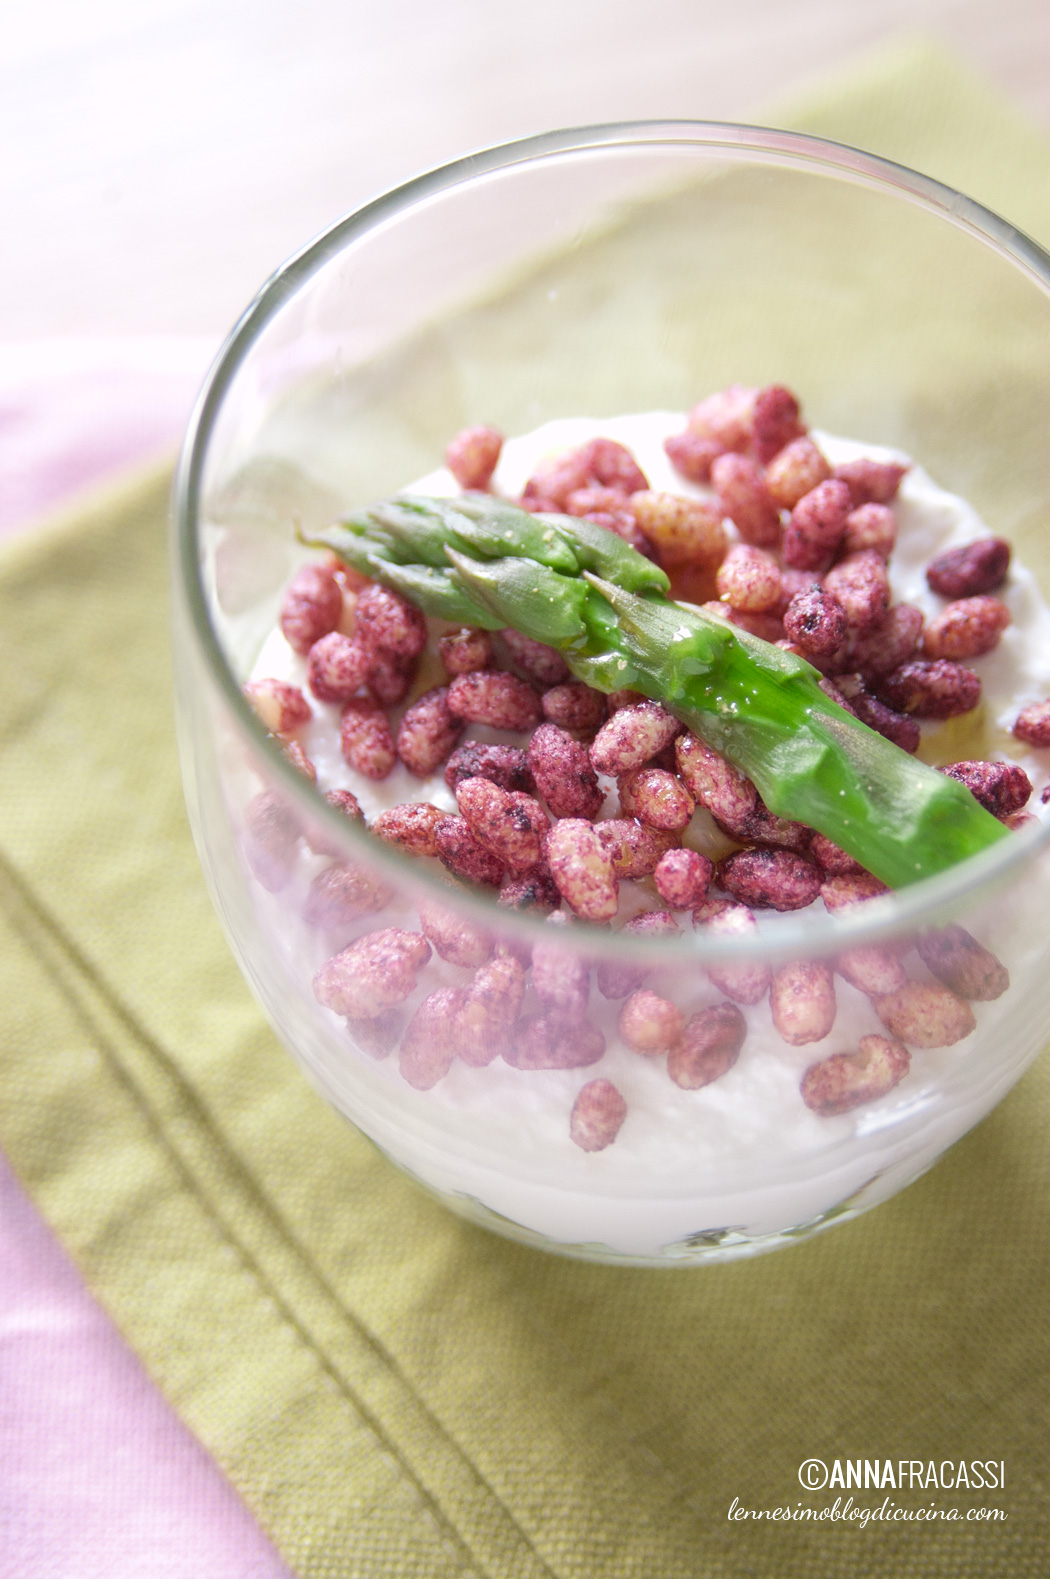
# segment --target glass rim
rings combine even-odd
[[[551,935],[543,919],[495,906],[492,897],[450,886],[390,845],[375,839],[327,803],[265,730],[246,700],[212,624],[201,579],[199,540],[202,481],[209,446],[225,396],[258,338],[295,293],[345,247],[426,200],[490,175],[568,155],[608,150],[679,147],[817,173],[896,195],[960,230],[1006,259],[1050,297],[1050,252],[995,212],[942,182],[896,162],[840,142],[806,133],[741,123],[678,119],[616,122],[560,129],[484,148],[419,174],[351,211],[304,246],[271,274],[235,323],[217,353],[189,419],[174,478],[175,592],[184,600],[199,653],[237,724],[301,814],[320,824],[352,853],[356,844],[390,880],[432,891],[434,900],[464,911],[473,920],[532,942]],[[796,912],[797,922],[779,914],[776,922],[746,937],[718,939],[693,930],[649,939],[631,933],[627,938],[585,924],[573,929],[588,953],[613,959],[642,958],[672,964],[692,959],[741,961],[774,954],[817,956],[921,927],[968,895],[996,884],[1050,843],[1050,824],[1036,824],[937,875],[838,913]]]

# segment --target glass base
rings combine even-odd
[[[883,1198],[873,1189],[880,1176],[874,1177],[847,1199],[832,1206],[819,1215],[797,1226],[767,1233],[749,1233],[746,1228],[734,1226],[697,1231],[664,1245],[654,1255],[621,1251],[600,1242],[575,1243],[556,1240],[500,1214],[469,1194],[444,1191],[419,1178],[415,1173],[372,1141],[382,1156],[426,1194],[459,1217],[517,1243],[566,1258],[604,1264],[643,1267],[675,1267],[707,1265],[745,1259],[790,1246],[838,1224],[856,1219]]]
[[[792,1245],[832,1226],[860,1216],[869,1206],[851,1201],[840,1203],[808,1222],[792,1228],[765,1234],[752,1234],[742,1227],[702,1230],[661,1247],[655,1255],[619,1251],[603,1243],[565,1243],[503,1217],[472,1197],[445,1194],[417,1181],[426,1192],[461,1217],[512,1240],[562,1257],[606,1264],[664,1268],[716,1264],[752,1257]]]

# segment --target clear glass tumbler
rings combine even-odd
[[[521,435],[554,418],[679,410],[733,381],[793,387],[816,428],[908,451],[945,487],[966,497],[1048,592],[1045,520],[1050,484],[1044,413],[1050,350],[1050,257],[994,215],[932,180],[860,152],[796,133],[678,121],[562,131],[481,153],[410,182],[343,220],[273,275],[231,333],[202,395],[185,444],[176,492],[175,609],[179,730],[188,805],[201,860],[236,958],[277,1032],[314,1084],[395,1163],[458,1212],[511,1237],[564,1254],[644,1265],[718,1261],[789,1243],[885,1199],[917,1176],[1000,1099],[1042,1047],[1050,1022],[1046,825],[1037,818],[991,850],[938,877],[845,911],[764,912],[744,935],[693,928],[688,911],[661,935],[540,920],[448,879],[439,864],[383,844],[326,802],[262,727],[242,695],[310,531],[435,469],[453,432],[476,423]],[[884,1095],[840,1113],[814,1112],[799,1092],[807,1068],[886,1031],[876,1009],[900,977],[930,986],[931,937],[950,955],[958,926],[981,945],[985,977],[959,995],[951,1027],[921,1003],[899,1029],[910,1067]],[[625,995],[643,983],[690,1019],[721,1005],[729,1031],[711,1044],[720,1079],[668,1078],[668,1059],[632,1052],[619,1031]],[[777,1031],[769,998],[794,978],[833,983],[835,1026],[820,1042],[790,1041]],[[948,722],[923,745],[929,761],[1022,752],[996,717]],[[519,1017],[541,1019],[561,993],[562,1031],[533,1031],[534,1057],[505,1053]],[[612,1144],[585,1148],[621,1119]]]

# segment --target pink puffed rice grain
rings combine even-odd
[[[831,469],[828,462],[812,439],[807,436],[792,441],[771,461],[766,470],[766,485],[775,505],[791,511],[806,494],[831,477]]]
[[[449,678],[490,667],[493,659],[493,647],[491,635],[488,631],[473,627],[463,627],[440,638],[438,642],[438,651]]]
[[[784,627],[786,635],[799,646],[807,656],[830,657],[839,650],[847,636],[848,624],[845,611],[836,597],[820,585],[813,585],[792,597],[784,616]]]
[[[392,770],[397,759],[395,744],[386,715],[372,699],[355,698],[345,705],[341,719],[340,742],[343,757],[349,767],[368,779],[379,781],[387,777]]]
[[[493,427],[475,426],[461,430],[450,442],[445,451],[445,463],[463,490],[487,490],[499,460],[503,442],[503,435]]]
[[[627,1115],[627,1104],[619,1090],[607,1079],[598,1079],[589,1082],[581,1088],[574,1103],[570,1118],[570,1136],[574,1143],[585,1151],[592,1152],[604,1149],[614,1141]]]
[[[522,911],[550,912],[556,910],[562,899],[549,872],[544,867],[522,875],[509,876],[501,885],[497,903],[507,908]]]
[[[648,700],[643,694],[628,688],[624,688],[608,694],[606,698],[607,713],[609,717],[626,707],[638,705]]]
[[[650,967],[633,965],[625,961],[605,960],[598,966],[597,985],[603,997],[613,1000],[623,997],[644,983]],[[679,926],[669,911],[649,911],[641,913],[625,924],[620,934],[622,938],[643,937],[654,938],[679,934]]]
[[[801,1084],[801,1094],[806,1106],[822,1116],[838,1116],[887,1094],[909,1072],[910,1056],[905,1047],[880,1035],[873,1034],[861,1037],[857,1052],[836,1054],[807,1068]]]
[[[894,1038],[922,1050],[949,1046],[966,1037],[974,1030],[976,1022],[968,1002],[941,983],[908,981],[902,988],[892,993],[871,999],[877,1014]]]
[[[332,789],[325,793],[324,798],[327,803],[340,812],[351,821],[364,821],[364,814],[356,797],[351,791],[343,789]]]
[[[482,886],[499,887],[506,871],[503,862],[477,839],[465,817],[449,814],[435,825],[434,838],[439,858],[444,866],[455,875]]]
[[[466,994],[462,989],[441,988],[430,994],[418,1007],[405,1031],[399,1053],[399,1070],[406,1082],[417,1090],[429,1090],[448,1073],[456,1054],[455,1030],[457,1017],[465,1004]]]
[[[582,451],[588,470],[588,476],[601,486],[615,489],[628,496],[649,488],[648,481],[629,450],[617,441],[602,437],[597,437],[584,446]]]
[[[675,842],[675,835],[644,826],[630,818],[609,818],[596,823],[595,830],[601,843],[610,856],[614,875],[618,878],[634,879],[654,874],[658,869],[658,865]]]
[[[348,701],[363,685],[372,661],[372,655],[358,640],[334,631],[321,638],[310,648],[307,665],[307,683],[314,696],[325,703],[339,703]]]
[[[375,1018],[388,1008],[403,1001],[415,989],[417,973],[431,956],[430,946],[421,934],[393,927],[368,933],[328,960],[314,976],[313,991],[319,1003],[340,1015],[356,1019]]]
[[[434,832],[437,826],[449,814],[444,810],[428,802],[407,802],[382,810],[373,819],[370,830],[374,836],[417,856],[435,857],[439,854]]]
[[[396,747],[398,756],[407,769],[419,778],[428,778],[447,759],[461,737],[464,725],[449,709],[449,688],[441,686],[428,691],[407,708],[399,725]]]
[[[381,652],[396,660],[405,661],[415,658],[424,650],[427,638],[426,622],[421,613],[401,595],[373,582],[359,593],[356,608],[357,639],[373,652]]]
[[[600,1061],[606,1049],[605,1037],[593,1023],[585,1019],[565,1020],[562,1016],[549,1014],[523,1017],[514,1028],[511,1039],[503,1051],[503,1060],[513,1067],[523,1070],[565,1069],[589,1066]]]
[[[913,658],[918,649],[923,623],[923,613],[915,606],[901,603],[891,606],[880,618],[863,631],[854,633],[851,640],[848,666],[857,671],[869,682],[885,676]]]
[[[422,932],[440,958],[454,965],[475,969],[491,960],[494,948],[493,939],[487,931],[436,902],[420,902],[419,909]]]
[[[362,916],[379,912],[388,905],[393,896],[393,889],[378,877],[355,865],[338,862],[316,875],[311,883],[303,909],[303,917],[308,925],[326,931],[340,930]]]
[[[282,745],[282,754],[300,774],[311,782],[316,782],[317,776],[316,767],[307,755],[300,741],[293,737],[284,741]]]
[[[1001,996],[1009,988],[1009,973],[995,955],[986,949],[961,926],[951,925],[925,933],[918,941],[918,952],[930,972],[944,985],[963,998],[973,1001],[991,1001]]]
[[[753,431],[753,415],[757,389],[739,384],[733,384],[722,390],[707,396],[690,410],[687,421],[688,429],[700,436],[718,441],[725,450],[743,451],[749,447]]]
[[[577,679],[553,686],[545,691],[540,701],[545,720],[564,730],[591,736],[600,728],[606,717],[605,696]]]
[[[245,836],[244,853],[254,875],[267,892],[277,893],[287,886],[293,872],[301,830],[299,821],[292,807],[277,791],[265,790],[256,795],[245,808]]]
[[[939,771],[965,785],[984,808],[999,818],[1005,818],[1019,811],[1027,804],[1032,792],[1032,782],[1019,764],[1008,762],[991,762],[980,760],[965,760],[942,766]]]
[[[767,465],[773,462],[788,444],[806,435],[806,425],[801,421],[798,399],[787,389],[779,384],[760,388],[754,399],[751,416],[752,442],[755,454],[760,464]]]
[[[814,863],[793,851],[758,847],[739,851],[723,859],[716,868],[718,884],[739,901],[750,906],[786,911],[804,908],[813,902],[821,891],[822,873]]]
[[[800,499],[793,509],[782,538],[782,554],[785,565],[802,570],[821,571],[828,567],[842,540],[851,503],[848,489],[844,483],[828,480],[818,484]]]
[[[973,710],[980,700],[981,682],[976,673],[960,664],[944,659],[930,661],[914,660],[902,665],[879,681],[877,688],[879,698],[896,712],[910,714],[919,719],[948,719]]]
[[[872,875],[864,872],[827,876],[821,884],[820,893],[828,913],[840,913],[856,905],[881,896],[889,891],[886,884]]]
[[[752,459],[741,454],[725,453],[714,462],[711,469],[711,482],[717,492],[722,511],[734,524],[743,543],[762,548],[774,548],[780,542],[781,530],[779,513],[769,493],[762,471]]]
[[[465,1000],[455,1019],[456,1052],[463,1061],[475,1067],[487,1065],[503,1050],[510,1031],[519,1014],[525,989],[525,971],[522,962],[510,954],[501,954],[479,968],[466,991]]]
[[[681,733],[682,727],[678,720],[658,703],[649,700],[615,711],[598,733],[590,748],[590,762],[597,772],[617,776],[642,766]]]
[[[708,502],[665,492],[643,491],[633,495],[630,504],[635,522],[648,541],[653,544],[664,568],[698,563],[717,567],[725,553],[727,542],[721,511]]]
[[[567,951],[562,941],[556,936],[549,941],[544,940],[534,945],[531,953],[532,973],[532,988],[548,1013],[575,1020],[583,1015],[587,1006],[590,989],[589,968],[579,955]]]
[[[749,613],[767,613],[777,608],[781,595],[781,579],[778,565],[771,555],[744,542],[729,549],[718,570],[716,577],[716,586],[720,600],[726,603],[734,610]]]
[[[980,595],[951,602],[927,624],[923,637],[922,650],[925,658],[958,660],[984,655],[996,646],[1002,633],[1010,623],[1010,612],[1000,600],[987,595]]]
[[[922,736],[917,723],[910,716],[895,711],[866,690],[859,675],[836,675],[836,685],[843,704],[850,712],[868,726],[909,753],[917,751]]]
[[[368,695],[384,709],[397,706],[405,699],[414,681],[418,668],[418,658],[397,658],[383,651],[376,651],[371,655],[365,685]]]
[[[678,771],[698,804],[704,807],[731,833],[743,832],[748,826],[758,801],[757,791],[753,783],[737,769],[696,736],[686,731],[675,742]]]
[[[389,1011],[373,1019],[345,1019],[346,1028],[356,1047],[378,1061],[389,1056],[400,1040],[402,1021],[401,1016],[395,1011]]]
[[[527,510],[565,512],[569,495],[590,485],[594,480],[590,475],[588,457],[581,451],[573,451],[544,466],[527,480],[521,499],[521,507]]]
[[[525,750],[517,747],[468,741],[453,752],[447,763],[444,776],[446,785],[454,792],[463,779],[476,776],[487,778],[504,789],[530,793],[536,788]]]
[[[843,609],[851,632],[857,634],[864,633],[884,617],[889,605],[889,581],[885,560],[873,550],[866,549],[842,558],[827,574],[824,581],[825,590],[836,598]]]
[[[591,486],[574,490],[566,500],[566,513],[579,518],[592,518],[596,515],[624,513],[629,519],[633,520],[633,513],[627,506],[627,498],[622,490],[599,486]]]
[[[655,886],[662,900],[672,909],[695,909],[704,899],[713,875],[713,864],[709,858],[691,849],[672,848],[661,857],[653,873]]]
[[[821,961],[808,960],[789,963],[778,968],[773,974],[770,992],[770,1000],[773,1024],[785,1042],[792,1046],[806,1045],[825,1038],[832,1029],[837,1011],[832,970]]]
[[[679,1041],[671,1048],[668,1058],[668,1072],[674,1083],[685,1089],[699,1089],[722,1077],[736,1063],[746,1038],[747,1022],[736,1004],[722,1002],[700,1011],[690,1018]]]
[[[781,566],[781,599],[777,612],[783,616],[792,600],[798,593],[820,585],[820,576],[814,572]]]
[[[734,1002],[752,1006],[760,1002],[770,989],[772,969],[762,960],[744,962],[728,961],[713,963],[706,967],[706,974],[715,987]],[[751,937],[758,931],[753,912],[742,904],[722,902],[712,906],[709,901],[694,913],[694,927],[714,937]]]
[[[1006,578],[1011,556],[1010,544],[1003,539],[988,537],[958,548],[947,550],[933,559],[927,567],[926,578],[931,590],[949,599],[958,599],[985,594],[996,590]]]
[[[597,815],[605,798],[586,747],[575,739],[565,730],[552,723],[545,723],[535,730],[529,743],[527,761],[537,790],[555,818],[583,818],[589,820]]]
[[[554,648],[521,634],[513,629],[504,629],[500,634],[516,666],[523,670],[528,679],[540,686],[546,687],[560,684],[569,679],[568,667],[562,655]]]
[[[800,854],[808,853],[813,836],[812,830],[804,824],[775,816],[771,813],[759,797],[753,810],[742,827],[739,837],[749,842],[790,850]]]
[[[1032,702],[1020,710],[1011,731],[1015,737],[1028,744],[1038,748],[1050,746],[1050,700]]]
[[[528,479],[522,498],[523,508],[534,510],[565,510],[570,496],[580,490],[594,486],[614,490],[625,500],[630,494],[648,488],[648,482],[629,450],[619,442],[603,437],[597,437],[577,450],[564,454]]]
[[[576,818],[565,818],[555,823],[546,838],[546,858],[554,881],[565,902],[583,920],[599,923],[612,919],[618,909],[618,883],[609,857],[590,822]]]
[[[302,567],[293,578],[283,596],[280,615],[280,625],[285,638],[296,652],[304,657],[317,640],[336,629],[343,612],[343,593],[330,567],[319,563],[311,563]]]
[[[474,671],[457,676],[449,688],[448,704],[451,713],[463,722],[520,732],[533,728],[541,718],[540,700],[531,685],[504,671],[488,669]]]
[[[832,474],[835,479],[844,481],[849,488],[853,507],[860,507],[870,503],[886,505],[896,496],[902,479],[908,469],[906,464],[879,462],[869,458],[862,458],[835,467]]]
[[[641,767],[621,776],[618,781],[618,791],[621,811],[626,818],[636,818],[644,824],[659,831],[677,833],[687,828],[695,809],[695,802],[689,791],[674,774],[655,767]]]
[[[688,428],[682,432],[671,436],[664,441],[664,450],[676,470],[688,480],[697,483],[705,483],[709,480],[712,463],[725,449],[717,439],[706,438]]]
[[[541,864],[549,821],[537,799],[519,792],[506,792],[482,776],[462,780],[456,790],[458,806],[476,839],[496,856],[510,872],[527,872]]]
[[[579,489],[569,495],[566,506],[568,513],[592,522],[614,532],[639,552],[649,553],[649,544],[635,521],[630,499],[621,491],[610,488],[595,487]]]
[[[841,952],[835,959],[835,968],[847,982],[870,997],[880,997],[900,991],[906,985],[907,977],[898,949],[891,946],[861,945]]]
[[[855,859],[820,833],[814,835],[810,845],[809,853],[827,874],[832,875],[859,873],[864,870]]]
[[[635,1052],[647,1057],[656,1057],[669,1051],[681,1037],[685,1022],[681,1011],[672,1003],[646,988],[633,991],[621,1007],[618,1020],[620,1035],[625,1044]]]
[[[896,519],[891,509],[884,505],[869,503],[860,506],[852,511],[847,518],[842,547],[847,554],[868,550],[876,552],[882,559],[888,559],[895,545],[897,532]]]
[[[364,814],[356,797],[351,791],[334,789],[326,792],[323,799],[350,821],[364,824]],[[303,831],[307,845],[314,854],[331,856],[339,860],[344,853],[342,844],[337,844],[324,828],[309,826]]]
[[[242,689],[252,709],[266,730],[277,735],[288,734],[308,723],[312,715],[309,703],[298,687],[277,679],[270,678],[247,682]]]

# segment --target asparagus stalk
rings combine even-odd
[[[659,702],[754,781],[770,811],[821,831],[889,886],[900,887],[937,873],[1004,837],[1007,830],[962,785],[919,762],[850,715],[821,691],[818,672],[805,661],[701,611],[669,600],[666,574],[610,531],[574,517],[531,514],[482,493],[449,499],[402,496],[381,502],[311,538],[363,573],[400,592],[429,615],[490,629],[511,628],[560,650],[575,676],[604,693],[630,687]]]

